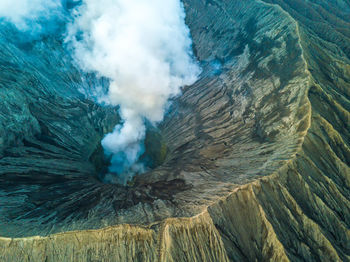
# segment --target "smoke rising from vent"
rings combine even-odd
[[[179,95],[181,86],[192,84],[196,79],[200,71],[193,58],[189,28],[185,25],[185,16],[184,9],[180,0],[85,0],[75,11],[73,23],[68,26],[68,32],[66,40],[73,50],[74,57],[83,70],[96,72],[100,76],[107,77],[111,80],[109,91],[104,100],[113,105],[119,105],[123,123],[115,127],[113,132],[105,136],[102,142],[103,147],[108,154],[112,154],[112,164],[110,171],[118,173],[137,172],[143,166],[137,163],[138,158],[143,151],[142,144],[145,134],[145,118],[152,123],[156,123],[162,120],[166,109],[169,98]]]
[[[106,153],[111,156],[111,164],[110,171],[125,176],[143,171],[143,165],[137,161],[143,151],[143,140],[146,132],[145,121],[155,124],[161,121],[167,108],[169,99],[180,94],[182,86],[189,85],[195,82],[200,72],[199,68],[193,57],[191,45],[190,31],[186,25],[184,8],[180,0],[65,0],[58,1],[50,0],[17,0],[9,1],[1,0],[0,5],[0,17],[15,24],[19,30],[35,32],[45,28],[46,24],[41,22],[45,19],[58,21],[61,14],[69,14],[66,32],[64,36],[66,45],[77,65],[85,72],[93,72],[100,77],[105,77],[110,80],[109,93],[102,94],[96,91],[96,99],[111,105],[119,106],[122,123],[114,128],[113,132],[105,136],[102,143]]]

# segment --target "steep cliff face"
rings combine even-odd
[[[15,69],[19,59],[10,64],[8,54],[2,55],[3,74],[0,92],[6,102],[4,109],[20,113],[1,114],[2,123],[28,123],[13,125],[17,130],[3,134],[0,183],[0,236],[0,261],[350,261],[350,112],[350,3],[346,1],[310,1],[284,0],[213,1],[185,0],[187,23],[191,30],[196,54],[203,66],[203,73],[197,83],[184,89],[183,95],[175,100],[169,114],[159,128],[168,148],[167,157],[163,165],[135,179],[133,188],[102,184],[93,179],[94,169],[89,158],[110,123],[118,121],[113,109],[103,109],[81,98],[74,90],[80,83],[73,67],[66,66],[59,78],[49,73],[58,65],[31,65],[28,57],[26,64]],[[33,88],[25,89],[19,87],[30,84],[25,72],[12,71],[32,67],[38,72]],[[46,95],[37,86],[52,86],[44,82],[56,78],[59,87],[54,85]],[[13,53],[18,47],[4,45],[2,49]],[[74,131],[83,126],[87,130],[79,134]],[[64,90],[50,101],[55,90]],[[5,124],[3,130],[7,130],[11,125]],[[44,236],[53,232],[63,233]],[[52,56],[52,50],[44,55]],[[14,53],[12,57],[24,57]]]

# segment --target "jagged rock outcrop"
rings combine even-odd
[[[67,61],[58,77],[50,73],[62,59],[51,59],[49,65],[32,64],[35,56],[51,57],[54,43],[49,43],[48,53],[42,54],[40,43],[33,48],[40,48],[25,60],[16,59],[10,63],[8,57],[24,57],[13,52],[24,48],[2,44],[1,65],[3,69],[0,93],[3,97],[1,119],[2,156],[0,165],[0,261],[350,261],[350,101],[350,5],[348,1],[249,0],[245,1],[199,0],[185,0],[187,23],[191,30],[196,55],[203,65],[203,73],[197,83],[184,89],[183,95],[175,100],[171,110],[159,128],[168,148],[168,154],[164,163],[150,172],[136,178],[132,187],[101,184],[94,177],[95,168],[89,159],[95,150],[102,135],[117,119],[114,109],[105,109],[83,99],[74,91],[80,84],[78,74]],[[19,71],[21,68],[35,69],[36,74]],[[14,123],[14,132],[8,132],[10,123]],[[32,88],[20,88],[33,82]],[[83,126],[87,131],[77,134]],[[39,91],[50,87],[50,92]],[[58,93],[52,101],[52,92]]]

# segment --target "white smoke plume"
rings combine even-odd
[[[112,105],[120,106],[120,114],[123,120],[122,124],[115,127],[113,132],[106,135],[102,142],[105,152],[112,156],[110,171],[124,176],[128,173],[133,174],[142,170],[142,164],[137,162],[139,157],[143,152],[143,140],[145,136],[145,121],[155,124],[162,120],[170,98],[180,94],[182,86],[189,85],[195,82],[200,72],[198,65],[193,58],[189,28],[185,25],[185,12],[181,0],[30,0],[0,0],[0,17],[15,24],[18,29],[25,31],[39,31],[48,25],[44,19],[58,20],[58,16],[66,11],[72,15],[68,24],[65,39],[66,45],[70,50],[77,65],[85,72],[93,72],[110,80],[109,92],[96,98]]]
[[[13,23],[19,29],[25,31],[31,31],[36,33],[42,30],[42,26],[38,21],[43,18],[52,17],[58,14],[61,10],[62,6],[62,2],[58,0],[0,0],[0,18],[2,18],[9,22]]]
[[[72,47],[75,59],[83,70],[96,72],[101,76],[108,77],[111,81],[109,91],[105,99],[110,104],[120,106],[120,113],[123,120],[123,124],[116,126],[113,132],[105,136],[102,142],[105,151],[113,155],[111,171],[116,173],[127,172],[138,167],[137,161],[142,151],[142,141],[145,135],[145,118],[152,123],[156,123],[162,120],[169,98],[179,95],[182,86],[191,84],[197,79],[200,69],[193,59],[190,34],[189,30],[185,23],[185,14],[183,6],[180,0],[85,0],[76,10],[74,21],[69,25],[67,41]]]

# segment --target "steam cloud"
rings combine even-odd
[[[71,10],[72,20],[67,26],[65,41],[72,54],[75,61],[83,71],[96,73],[99,77],[106,77],[110,79],[109,91],[98,99],[112,105],[119,106],[123,122],[115,127],[112,133],[106,135],[102,142],[105,152],[112,156],[111,161],[110,171],[123,176],[125,181],[125,175],[142,171],[142,164],[138,163],[138,159],[143,152],[143,142],[146,130],[145,121],[155,124],[162,120],[170,98],[181,94],[181,86],[194,84],[201,70],[193,59],[190,34],[189,30],[185,23],[185,15],[184,8],[180,0],[87,0],[80,1],[69,0],[74,3],[81,3]],[[20,29],[26,30],[31,23],[39,17],[48,16],[48,12],[59,13],[65,0],[14,0],[10,1],[0,0],[0,16],[13,23]]]
[[[101,76],[108,77],[111,81],[108,94],[105,99],[111,104],[120,106],[120,114],[125,123],[116,126],[113,132],[105,136],[102,142],[105,151],[113,155],[110,170],[119,174],[123,172],[134,172],[141,167],[137,163],[138,158],[142,152],[142,141],[145,135],[145,118],[154,124],[162,120],[169,98],[180,94],[180,87],[192,84],[196,79],[200,70],[192,58],[190,33],[184,21],[185,17],[184,9],[180,0],[85,0],[83,4],[76,9],[74,22],[69,25],[67,41],[72,45],[75,58],[84,71],[95,71]]]
[[[43,18],[53,17],[59,13],[62,9],[62,2],[55,0],[0,0],[0,16],[9,22],[15,24],[18,29],[25,31],[29,30],[36,33],[42,30],[39,20]]]

